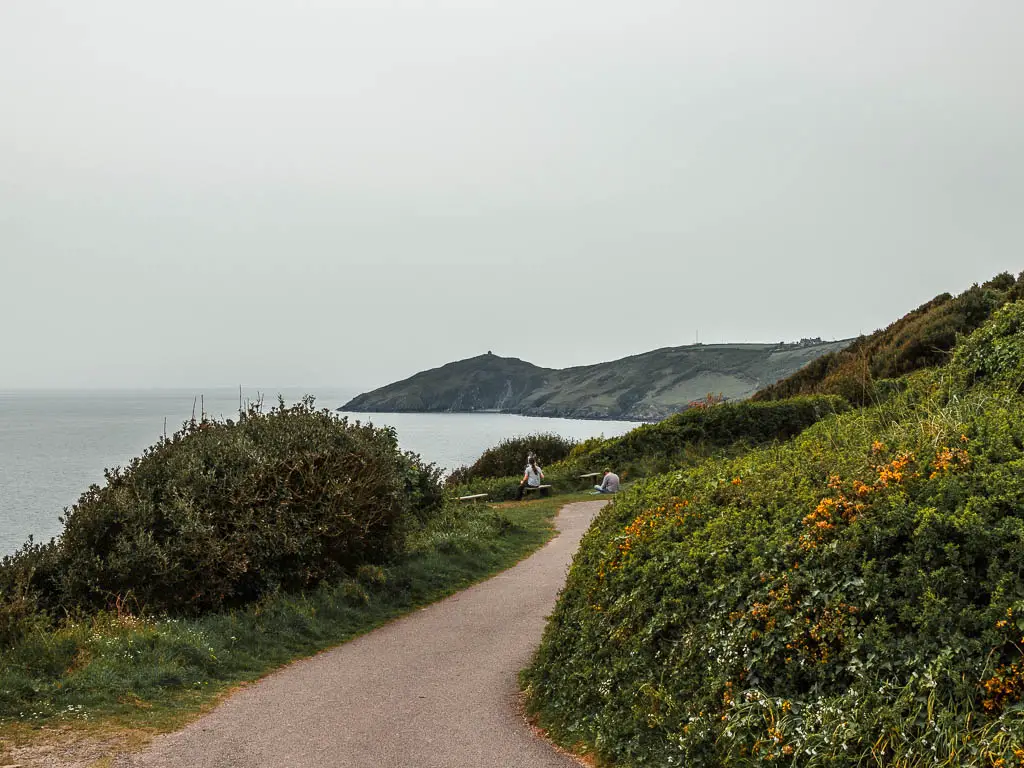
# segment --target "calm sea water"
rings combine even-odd
[[[103,483],[103,469],[124,464],[156,441],[164,431],[173,432],[194,413],[200,414],[200,397],[208,415],[233,418],[238,411],[238,389],[209,389],[201,391],[169,390],[101,392],[37,391],[0,392],[0,556],[16,549],[31,535],[40,542],[60,533],[59,515],[92,483]],[[576,439],[622,434],[637,425],[631,422],[591,421],[524,417],[502,414],[350,414],[351,418],[395,427],[403,449],[417,452],[427,460],[449,469],[474,461],[482,451],[506,437],[545,431]],[[320,407],[336,408],[358,393],[352,389],[312,390]],[[290,404],[308,392],[299,389],[268,389],[266,401],[275,403],[279,392]],[[243,391],[244,398],[255,400],[260,392],[253,389]]]

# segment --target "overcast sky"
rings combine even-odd
[[[486,350],[554,367],[590,363],[669,345],[703,342],[843,338],[883,326],[941,291],[958,292],[1001,271],[1024,270],[1024,3],[1019,0],[725,0],[510,0],[333,2],[73,0],[3,0],[0,20],[0,387],[374,386]]]

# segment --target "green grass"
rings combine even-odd
[[[553,516],[564,504],[592,496],[562,496],[510,505],[449,505],[429,526],[411,536],[404,556],[386,568],[363,567],[355,578],[328,585],[302,595],[275,595],[245,610],[213,614],[194,619],[172,619],[104,613],[81,623],[66,622],[55,630],[40,630],[0,655],[0,741],[42,726],[91,730],[104,726],[159,731],[175,728],[212,705],[235,686],[256,679],[289,662],[343,642],[511,566],[553,537]]]

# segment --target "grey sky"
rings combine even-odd
[[[4,0],[0,16],[0,387],[283,385],[373,386],[488,349],[552,367],[581,364],[694,341],[773,341],[810,335],[837,338],[874,330],[943,290],[957,292],[1002,270],[1024,270],[1024,45],[1024,4],[1018,0],[809,0],[685,2],[579,0],[436,2],[112,1]]]

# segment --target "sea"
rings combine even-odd
[[[60,534],[59,516],[91,485],[104,483],[104,469],[124,465],[165,434],[171,434],[193,416],[237,417],[239,405],[262,400],[266,407],[276,404],[280,395],[290,405],[306,395],[315,396],[317,406],[334,410],[359,393],[355,389],[255,388],[234,388],[101,391],[38,390],[0,391],[0,556],[11,553],[31,538],[40,543]],[[615,437],[637,426],[636,422],[541,418],[492,413],[400,413],[340,414],[356,420],[395,428],[401,448],[419,453],[423,459],[449,470],[472,462],[487,448],[508,437],[548,431],[576,440],[598,436]]]

